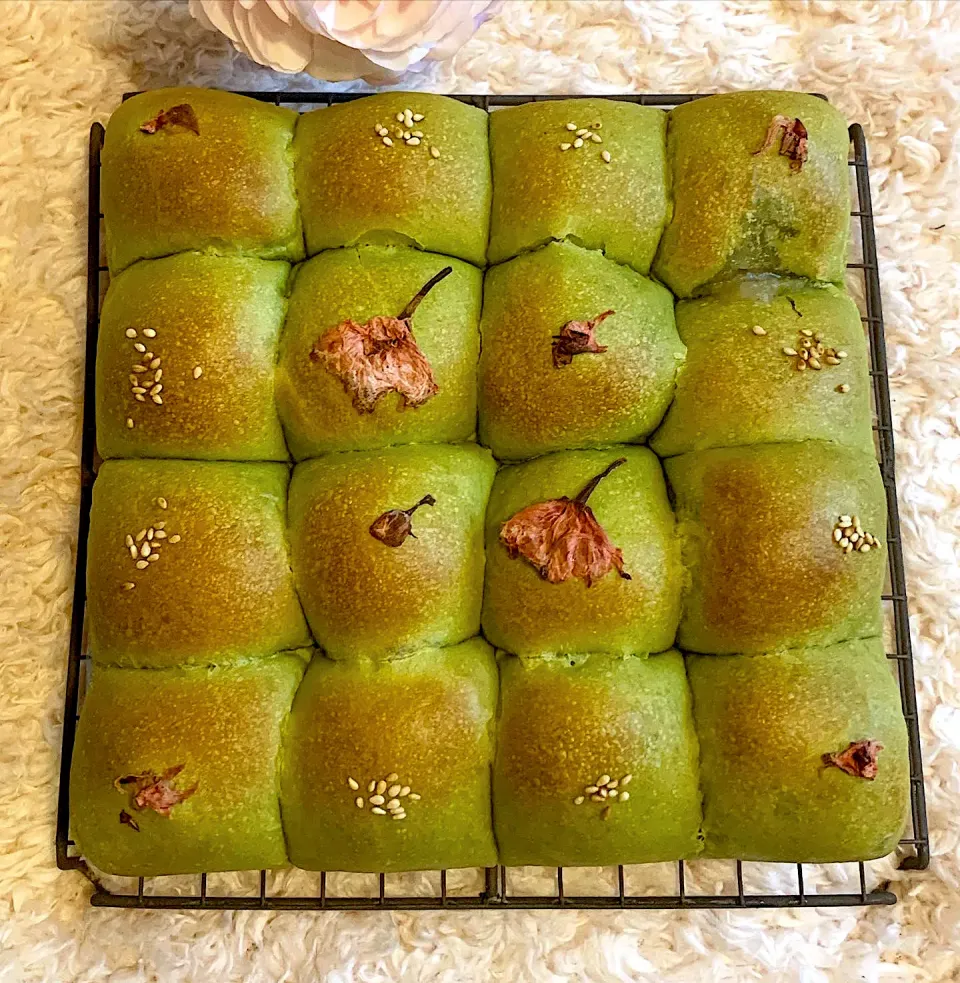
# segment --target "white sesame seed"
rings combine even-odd
[[[411,137],[405,142],[409,146],[416,146],[420,145],[421,141],[418,137]]]
[[[598,792],[598,785],[588,785],[585,789],[585,794],[593,794]]]
[[[410,794],[410,786],[401,786],[399,793],[398,793],[400,797],[404,797]]]
[[[625,785],[629,783],[632,779],[632,774],[627,774],[621,778],[620,783],[621,785]]]
[[[163,401],[162,398],[159,394],[155,394],[151,396],[152,401],[157,405],[162,405]]]
[[[154,539],[155,531],[154,527],[149,527],[148,529],[146,539],[150,540]]]
[[[602,124],[603,125],[601,121],[596,121],[591,124],[591,128],[598,130],[602,128]]]
[[[573,141],[573,148],[578,149],[583,146],[583,139],[579,137]]]
[[[836,542],[839,542],[843,537],[843,531],[839,528],[835,528],[833,533],[833,537]]]
[[[833,356],[827,355],[825,358],[826,363],[830,365],[836,365],[840,364],[840,359]]]
[[[400,793],[401,787],[398,783],[389,787],[387,793],[391,798],[395,797]]]
[[[359,790],[359,785],[352,777],[348,777],[347,782],[349,786],[352,790]]]
[[[604,802],[605,797],[598,792],[590,796],[591,801],[600,802]]]
[[[126,420],[126,425],[128,429],[130,429],[134,428],[135,424],[133,419],[128,417]]]
[[[601,154],[602,160],[606,163],[611,163],[611,156],[609,151],[604,150]]]
[[[416,130],[412,132],[412,136],[416,138],[423,138],[424,135],[422,131],[418,130]]]
[[[854,514],[850,517],[850,521],[853,526],[856,527],[860,526],[860,521],[859,516]]]
[[[372,813],[378,815],[386,815],[386,811],[382,808],[374,806],[371,810]]]
[[[610,780],[610,776],[605,774],[600,776],[597,780],[596,784],[599,786],[603,786],[607,784]]]
[[[624,802],[630,799],[630,793],[627,791],[623,791],[620,796],[620,802]]]
[[[136,560],[139,556],[139,551],[136,545],[131,545],[128,547],[131,557]]]
[[[136,569],[146,569],[150,564],[145,560],[141,559],[136,562]]]
[[[405,108],[403,111],[403,115],[406,116],[413,116],[413,111],[409,108]]]
[[[782,351],[784,355],[791,357],[797,356],[798,353],[797,350],[791,347],[783,347]]]
[[[751,329],[754,335],[759,336],[766,336],[766,331],[762,326],[758,325],[754,325]]]
[[[401,135],[404,140],[408,140],[412,138],[412,133],[408,130],[401,131]]]
[[[155,329],[149,328],[143,330],[144,337],[152,338],[156,337],[157,333]]]
[[[374,794],[369,798],[370,804],[380,806],[384,804],[385,800],[384,796],[381,794]]]
[[[395,798],[391,798],[386,804],[388,809],[393,810],[400,808],[400,803],[399,799]]]
[[[153,396],[162,391],[163,388],[162,383],[157,383],[151,387],[149,391],[150,395]]]
[[[133,328],[127,328],[125,332],[125,337],[132,339],[137,337],[137,331]]]
[[[364,808],[364,801],[363,797],[358,796],[355,800],[355,804],[357,808]]]
[[[145,394],[147,390],[143,387],[139,386],[133,386],[131,391],[136,395],[140,395]]]
[[[159,382],[162,377],[163,371],[162,369],[158,368],[154,374],[154,378],[155,382]]]
[[[416,122],[420,122],[425,118],[423,113],[414,113],[412,118]]]
[[[566,151],[572,148],[572,144],[568,142],[564,142],[559,144],[561,151]]]
[[[198,365],[193,368],[193,378],[198,379],[202,376],[203,370],[201,366]]]
[[[160,557],[160,553],[152,552],[147,558],[148,562],[156,562]]]
[[[154,352],[146,351],[143,357],[143,361],[149,362],[154,356]]]
[[[610,789],[608,793],[610,797],[615,797],[619,794],[619,790],[615,788],[614,789]]]
[[[174,544],[181,542],[181,536],[177,534],[174,535],[169,538],[169,543]]]
[[[572,122],[568,122],[566,125],[566,129],[569,131],[577,131],[577,125]]]
[[[840,515],[838,518],[838,522],[842,525],[846,526],[851,524],[851,515]]]
[[[602,139],[598,133],[594,133],[590,135],[590,139],[597,144],[602,144]]]
[[[839,544],[844,549],[850,546],[850,540],[845,536],[840,539]]]
[[[409,796],[410,799],[415,801],[419,801],[422,797],[417,793],[411,792]]]
[[[430,155],[435,159],[440,159],[440,150],[435,146],[430,147]]]
[[[165,528],[165,521],[161,521],[156,523],[155,522],[155,527],[157,530],[161,530]]]
[[[148,556],[151,551],[151,547],[149,542],[144,542],[140,548],[140,554],[144,557]]]
[[[139,393],[134,393],[134,397],[137,401],[141,402],[145,402],[145,397],[143,394]]]
[[[865,553],[870,551],[871,547],[869,543],[863,542],[858,548],[859,552]]]
[[[576,130],[576,135],[579,137],[589,136],[589,128],[580,128]]]
[[[580,796],[575,797],[573,801],[575,805],[580,805],[585,801],[585,797],[582,795],[578,795]]]
[[[163,530],[158,528],[154,533],[155,539],[160,540],[166,539],[167,533]]]
[[[395,115],[395,119],[399,122],[403,122],[404,118],[404,113],[400,112],[399,112]]]
[[[167,500],[162,497],[157,498],[157,503],[161,509],[167,509],[168,505]]]
[[[160,366],[161,362],[161,357],[156,357],[150,361],[149,366],[150,369],[156,369]]]
[[[606,783],[609,790],[610,789],[614,789],[618,787],[619,781],[615,779],[611,779]]]
[[[397,781],[398,777],[399,777],[397,773],[391,773],[386,776],[386,782],[391,783]]]
[[[125,544],[128,548],[134,544],[133,536],[128,533],[125,537]]]
[[[376,791],[378,795],[382,795],[386,791],[387,787],[387,782],[383,780],[379,780],[376,785]]]
[[[388,136],[382,137],[382,142],[385,146],[389,147],[393,147],[393,140]]]
[[[840,350],[836,352],[836,357],[840,359],[844,359],[848,357],[848,352]]]
[[[136,585],[132,582],[125,582],[122,586],[122,590],[128,591],[134,589]]]
[[[814,333],[811,329],[801,329],[800,332],[803,336],[808,337],[812,337]]]
[[[139,342],[136,342],[133,347],[138,353],[142,353],[146,352],[146,346]]]
[[[144,539],[146,535],[146,528],[144,528],[136,534],[135,541],[138,543]]]

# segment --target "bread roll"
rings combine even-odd
[[[678,297],[691,296],[709,282],[742,272],[781,273],[840,283],[844,275],[849,236],[850,205],[847,122],[840,113],[824,100],[797,92],[747,91],[709,96],[679,106],[670,112],[668,151],[674,209],[662,239],[654,270]],[[795,127],[798,119],[806,135]]]
[[[231,93],[209,89],[183,87],[151,90],[124,101],[109,119],[102,152],[101,199],[105,225],[107,257],[112,274],[140,259],[157,257],[187,250],[204,249],[220,254],[245,254],[262,258],[295,260],[303,257],[303,239],[295,190],[291,147],[297,115],[294,111]]]
[[[185,253],[135,265],[111,280],[100,318],[96,381],[98,449],[103,457],[165,457],[220,460],[286,460],[288,456],[274,400],[274,375],[289,267],[284,263],[237,257],[215,257],[198,253]]]
[[[675,329],[672,297],[662,286],[604,258],[600,253],[557,242],[492,269],[485,279],[482,330],[480,437],[499,458],[520,459],[558,450],[643,440],[661,420],[673,394],[675,377],[685,351]],[[593,328],[595,344],[578,353],[584,329]]]
[[[529,103],[490,114],[490,137],[494,182],[489,261],[495,264],[552,240],[568,239],[588,248],[602,250],[609,259],[629,265],[643,274],[648,272],[668,215],[667,172],[665,158],[666,114],[660,110],[607,99],[579,99]]]
[[[697,745],[683,660],[676,651],[650,657],[589,655],[522,660],[507,656],[500,663],[502,689],[497,758],[494,773],[494,815],[501,862],[507,865],[601,865],[671,861],[695,855],[700,849],[699,832],[701,819]]]
[[[823,442],[810,441],[704,451],[671,458],[666,463],[667,475],[675,497],[688,583],[677,642],[681,648],[710,654],[763,651],[806,645],[819,645],[879,634],[881,625],[881,592],[886,566],[886,515],[884,489],[876,460],[863,453]],[[857,519],[862,535],[853,528]]]
[[[300,651],[221,667],[176,668],[153,671],[95,665],[82,710],[71,768],[71,833],[86,859],[106,873],[136,877],[279,867],[287,862],[279,805],[278,757],[282,730],[309,653]]]
[[[126,666],[157,668],[194,663],[218,663],[310,644],[310,638],[293,585],[286,543],[286,495],[289,471],[284,465],[171,461],[113,461],[103,464],[94,485],[87,570],[87,607],[91,651],[95,660]]]
[[[603,450],[561,452],[501,470],[494,483],[486,520],[487,561],[482,624],[485,636],[496,646],[518,655],[595,652],[634,654],[663,651],[672,647],[680,614],[681,571],[678,540],[659,462],[647,448],[617,446]],[[540,529],[530,529],[525,551],[537,541],[545,547],[543,559],[556,563],[567,554],[577,558],[570,570],[562,570],[563,578],[551,583],[521,549],[512,554],[503,538],[505,524],[514,519],[523,526],[542,524]],[[559,498],[575,499],[596,476],[622,457],[626,461],[601,480],[586,503],[592,519],[570,501],[559,503],[565,515],[557,514]],[[588,587],[582,559],[588,555],[610,560],[595,567]],[[523,510],[551,503],[548,509]]]
[[[297,185],[303,212],[308,256],[329,248],[361,243],[407,245],[460,258],[479,266],[485,263],[491,193],[486,112],[448,97],[420,92],[387,92],[305,113],[299,121],[295,142]],[[422,117],[407,124],[405,110]]]
[[[478,327],[482,289],[482,274],[468,264],[412,249],[374,246],[327,251],[306,262],[296,274],[281,346],[277,378],[277,398],[291,448],[298,459],[332,451],[371,449],[401,443],[456,441],[471,438],[476,428],[477,395],[476,368],[480,345]],[[358,409],[353,394],[343,379],[310,356],[319,339],[348,319],[361,324],[375,317],[396,317],[433,276],[449,266],[454,271],[429,291],[409,321],[415,342],[429,363],[438,391],[419,405],[409,405],[399,391],[386,392],[369,411]]]
[[[497,858],[490,811],[490,775],[497,696],[497,673],[491,650],[479,637],[452,648],[425,650],[407,658],[380,663],[368,660],[335,662],[319,657],[314,660],[297,695],[284,741],[281,802],[284,826],[292,862],[305,869],[386,872],[495,865]]]
[[[431,645],[445,645],[462,641],[478,632],[483,578],[483,517],[496,465],[487,450],[470,444],[457,446],[427,445],[328,456],[296,466],[290,490],[290,536],[293,568],[304,609],[318,643],[334,658],[391,656]]]
[[[909,804],[909,770],[907,736],[897,687],[878,638],[828,646],[750,655],[688,657],[688,666],[700,746],[707,856],[778,862],[825,862],[867,860],[892,852],[904,828]]]

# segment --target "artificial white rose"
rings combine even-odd
[[[440,60],[451,57],[495,10],[500,0],[190,0],[190,12],[199,22],[226,35],[240,52],[257,62],[283,73],[305,72],[330,82],[361,78],[376,83],[393,81],[401,72],[417,69],[425,59]]]

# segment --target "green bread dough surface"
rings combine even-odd
[[[303,214],[308,256],[326,249],[363,243],[409,245],[460,258],[479,266],[485,263],[491,192],[486,111],[439,95],[416,92],[388,92],[305,113],[298,124],[295,142],[297,186]],[[407,108],[426,117],[413,127],[424,133],[420,146],[409,146],[392,132],[399,126],[394,116]],[[385,146],[375,128],[379,124],[390,128],[393,147]],[[439,149],[439,159],[431,157],[430,147]]]
[[[555,243],[490,270],[485,280],[480,373],[480,438],[501,459],[520,459],[562,449],[642,441],[663,417],[673,393],[675,376],[684,351],[674,325],[673,298],[662,286],[604,258],[601,254],[564,243]],[[608,351],[574,356],[571,363],[559,368],[553,365],[552,342],[568,321],[587,321],[612,308],[615,313],[597,326],[596,339]]]
[[[788,274],[838,283],[843,280],[849,237],[850,204],[847,124],[842,115],[825,101],[803,93],[775,91],[752,91],[716,95],[686,103],[671,111],[668,132],[668,154],[674,203],[674,212],[663,236],[653,270],[680,297],[690,296],[708,282],[744,271]],[[801,119],[808,132],[808,158],[799,171],[791,170],[792,160],[779,154],[780,140],[759,154],[770,124],[776,115]]]
[[[676,396],[662,424],[649,443],[661,457],[716,447],[817,439],[837,442],[873,454],[870,388],[866,343],[858,309],[848,296],[832,286],[812,286],[803,281],[768,278],[747,278],[722,285],[708,297],[678,303],[676,313],[678,329],[688,354],[678,377]],[[796,358],[785,355],[783,348],[801,351],[801,329],[815,332],[826,346],[848,354],[837,366],[822,362],[821,370],[796,371]],[[751,329],[758,324],[767,334],[758,337]],[[840,385],[848,385],[849,392],[837,392]]]
[[[166,457],[223,460],[286,460],[288,456],[274,400],[274,375],[289,267],[284,263],[237,257],[215,257],[197,253],[184,253],[162,259],[139,263],[112,279],[102,309],[98,339],[96,394],[98,449],[103,457]],[[130,375],[135,373],[142,389],[156,385],[155,372],[133,373],[136,366],[149,367],[148,352],[160,359],[162,405],[155,404],[147,393],[144,403],[135,400]],[[135,344],[145,345],[147,353],[137,352]],[[125,334],[130,328],[138,333],[134,339]],[[143,335],[144,330],[156,332],[154,338]],[[195,379],[197,366],[203,374]]]
[[[286,465],[169,461],[110,461],[102,466],[94,486],[87,570],[87,599],[91,650],[94,660],[126,666],[159,668],[182,664],[223,662],[247,656],[262,655],[311,643],[290,572],[285,527],[288,472]],[[164,522],[160,559],[140,570],[124,539],[155,527]]]
[[[683,649],[712,654],[756,651],[831,643],[879,634],[881,625],[881,593],[887,560],[886,547],[876,547],[865,553],[844,554],[832,537],[840,515],[858,516],[863,529],[883,543],[886,538],[885,496],[877,461],[865,453],[818,441],[698,451],[667,460],[664,467],[675,498],[687,580],[677,644]]]
[[[109,874],[146,876],[279,867],[288,863],[279,808],[278,764],[282,729],[310,652],[284,654],[228,667],[139,670],[96,665],[85,697],[71,769],[71,833],[87,860]],[[181,792],[197,785],[196,792],[163,816],[149,808],[137,809],[131,787],[117,789],[116,779],[149,772],[159,774],[180,764],[185,767],[171,782]],[[139,832],[119,820],[122,809],[139,825]]]
[[[490,138],[494,185],[489,261],[495,264],[551,240],[569,239],[589,248],[602,250],[608,258],[647,274],[669,213],[665,151],[666,115],[663,111],[607,99],[579,99],[533,103],[495,111],[490,115]],[[583,129],[599,121],[602,144],[587,142],[581,149],[560,150],[560,144],[573,141],[577,134],[566,129],[568,121]],[[610,164],[602,159],[603,150],[611,154]]]
[[[336,663],[318,656],[311,665],[295,700],[284,742],[280,803],[291,860],[304,869],[384,872],[486,866],[497,863],[490,808],[490,781],[497,700],[497,673],[492,651],[480,638],[448,649],[426,649],[408,658],[379,663],[366,660]],[[371,812],[369,784],[391,776],[421,798],[398,797],[407,814],[403,821]],[[363,808],[357,808],[356,797],[363,797]]]
[[[482,623],[485,636],[497,647],[521,656],[591,652],[638,654],[663,651],[672,647],[680,614],[681,569],[678,540],[659,461],[647,448],[617,446],[606,450],[561,452],[500,470],[495,481],[486,518],[486,574]],[[622,550],[625,571],[633,578],[625,581],[613,570],[589,588],[580,578],[552,584],[541,578],[536,568],[522,557],[512,559],[499,537],[502,524],[528,506],[565,496],[573,499],[588,481],[620,456],[628,461],[602,480],[587,502],[612,544]]]
[[[187,87],[150,90],[125,101],[109,118],[102,155],[101,200],[105,223],[107,257],[112,274],[138,260],[194,249],[206,249],[218,253],[244,253],[268,259],[300,259],[303,254],[303,239],[295,190],[292,151],[296,112],[227,92]],[[140,131],[140,126],[171,107],[185,103],[192,107],[199,122],[199,135],[180,125],[165,126],[152,135]]]
[[[334,658],[395,655],[430,645],[446,645],[462,641],[478,632],[483,578],[483,517],[496,465],[487,450],[468,443],[460,446],[426,445],[329,456],[297,465],[290,488],[290,537],[293,568],[304,609],[317,642]],[[411,508],[426,495],[433,495],[436,505],[419,507],[412,517],[413,534],[397,547],[389,547],[368,532],[372,523],[386,511]]]
[[[648,658],[595,655],[523,660],[508,656],[501,659],[501,708],[493,789],[495,823],[501,863],[508,865],[606,865],[671,861],[696,855],[700,850],[699,831],[701,822],[697,742],[693,726],[691,700],[682,657],[674,651]],[[631,781],[617,789],[619,796],[595,803],[584,790],[603,775]],[[618,800],[623,791],[629,792],[629,801]]]
[[[413,442],[454,442],[472,437],[476,424],[477,393],[476,368],[480,345],[478,326],[482,288],[481,272],[465,263],[412,249],[374,246],[327,251],[305,263],[296,274],[281,345],[277,379],[277,400],[293,455],[299,459],[331,451],[362,450]],[[430,363],[440,392],[418,407],[404,407],[401,395],[391,392],[380,399],[372,413],[360,413],[338,377],[309,358],[312,347],[326,331],[349,319],[362,323],[375,316],[397,316],[430,278],[449,265],[455,270],[429,292],[416,311],[410,325],[417,343]]]
[[[906,730],[897,687],[879,639],[868,639],[822,648],[806,648],[756,655],[692,656],[687,659],[700,747],[705,820],[706,856],[777,862],[835,862],[871,859],[891,853],[903,831],[909,805],[909,767]],[[822,755],[841,753],[852,741],[876,740],[882,743],[875,780],[864,779],[823,764]]]

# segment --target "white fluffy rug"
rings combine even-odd
[[[509,2],[452,61],[406,83],[442,91],[564,92],[689,91],[771,86],[821,91],[867,129],[871,149],[896,420],[900,483],[920,698],[933,859],[927,874],[890,873],[901,904],[891,909],[716,913],[192,914],[97,911],[87,908],[88,886],[79,875],[55,870],[53,848],[61,701],[75,538],[84,294],[86,139],[90,121],[107,117],[125,90],[187,82],[241,88],[273,87],[285,82],[236,55],[226,40],[192,23],[184,4],[65,1],[0,4],[0,134],[0,260],[5,281],[0,296],[0,629],[0,983],[267,981],[524,981],[633,980],[936,981],[960,979],[960,352],[959,225],[960,3],[804,2]]]

